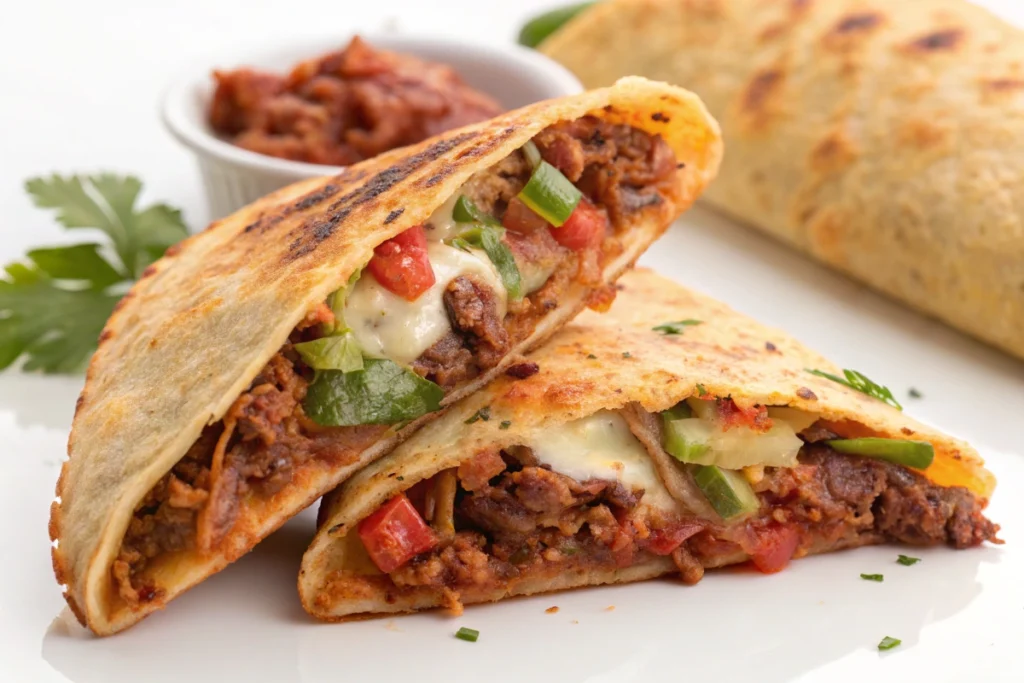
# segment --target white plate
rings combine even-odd
[[[312,532],[312,513],[304,513],[245,558],[124,634],[101,640],[89,637],[66,611],[51,573],[45,524],[79,382],[9,373],[0,377],[0,442],[4,443],[0,476],[0,538],[4,539],[0,649],[0,680],[97,683],[238,680],[273,683],[390,680],[425,677],[429,680],[605,682],[717,681],[955,681],[1024,680],[1019,651],[1024,638],[1024,514],[1017,502],[1024,499],[1024,461],[1018,455],[1019,416],[1024,414],[1024,366],[900,308],[700,208],[673,229],[644,261],[665,273],[722,298],[765,321],[785,327],[834,359],[889,385],[911,413],[976,443],[1001,482],[989,513],[1003,525],[1007,545],[966,551],[869,548],[798,561],[780,575],[766,576],[742,569],[711,573],[695,588],[664,579],[630,586],[591,589],[470,608],[459,619],[433,614],[334,625],[313,623],[300,608],[295,586],[299,558]],[[452,635],[462,625],[481,631],[477,644],[456,640]],[[884,635],[903,639],[900,648],[880,654],[875,647]],[[924,558],[908,568],[894,563],[900,551]],[[861,573],[884,573],[883,584],[860,580]],[[911,385],[925,394],[917,401],[906,396]]]

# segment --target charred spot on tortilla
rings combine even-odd
[[[817,400],[818,397],[816,395],[812,390],[806,387],[799,387],[796,392],[797,396],[805,400],[812,401]]]
[[[651,120],[658,122],[669,122],[672,120],[667,115],[662,112],[655,112],[651,114]]]
[[[384,224],[386,225],[391,223],[403,214],[405,210],[404,207],[392,210],[384,220]]]
[[[439,172],[426,179],[423,183],[424,187],[429,188],[438,184],[457,170],[456,166],[452,164],[446,164],[441,168]]]
[[[321,188],[312,192],[300,199],[293,205],[296,210],[301,211],[307,210],[334,196],[340,190],[340,186],[334,183],[330,183]]]
[[[538,364],[533,362],[524,362],[510,365],[506,371],[506,375],[518,379],[526,379],[536,374],[540,369]]]
[[[952,28],[933,32],[913,40],[905,46],[904,50],[909,53],[918,54],[926,54],[949,50],[956,50],[965,42],[966,32],[961,28]]]
[[[756,74],[748,84],[742,95],[742,110],[752,115],[758,115],[763,114],[769,99],[781,86],[785,76],[783,71],[779,69],[767,69]]]
[[[479,131],[466,131],[432,144],[420,152],[378,173],[360,187],[336,201],[331,207],[329,216],[325,219],[315,219],[306,222],[292,231],[296,236],[290,246],[289,259],[294,260],[312,252],[324,241],[331,237],[339,225],[345,221],[355,208],[370,202],[400,183],[422,167],[436,160],[454,148],[479,136]]]
[[[766,341],[765,344],[765,349],[770,352],[774,352],[778,350],[775,344],[770,341]]]
[[[883,22],[885,18],[883,14],[876,12],[862,12],[848,15],[839,21],[833,30],[833,34],[847,34],[856,32],[863,33],[880,26]]]

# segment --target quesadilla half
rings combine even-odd
[[[125,298],[105,328],[79,401],[50,523],[55,573],[77,618],[100,635],[124,629],[230,562],[361,466],[380,456],[453,401],[477,389],[586,306],[606,307],[615,293],[609,286],[704,188],[716,171],[722,151],[716,126],[697,99],[683,89],[627,78],[613,87],[525,108],[347,168],[339,176],[297,183],[215,224],[168,253]]]
[[[975,2],[960,0],[603,0],[590,6],[541,43],[540,51],[569,68],[588,88],[606,85],[622,75],[637,75],[683,84],[698,94],[721,124],[729,151],[720,176],[705,198],[718,209],[882,293],[1024,359],[1024,113],[1024,32]]]
[[[462,402],[326,498],[317,535],[303,559],[298,588],[306,611],[322,619],[447,607],[583,586],[633,581],[675,573],[688,585],[700,581],[706,569],[750,561],[763,572],[778,572],[796,557],[885,542],[965,548],[997,539],[998,528],[982,514],[996,482],[971,446],[919,423],[880,399],[896,404],[887,391],[855,372],[847,375],[782,332],[762,326],[718,303],[645,270],[623,275],[616,304],[603,316],[586,313],[527,358],[523,371],[501,378]]]

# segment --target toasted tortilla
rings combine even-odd
[[[136,505],[188,450],[206,425],[216,423],[282,345],[302,318],[371,258],[374,246],[423,221],[475,172],[492,166],[550,124],[591,114],[613,122],[629,124],[663,137],[678,157],[677,184],[661,209],[639,214],[621,237],[625,250],[604,267],[603,282],[612,283],[702,191],[717,171],[722,149],[717,126],[696,97],[681,89],[633,77],[608,88],[538,104],[401,149],[347,169],[335,177],[305,181],[282,190],[222,220],[170,250],[124,298],[104,329],[78,404],[50,522],[54,570],[78,619],[98,634],[109,634],[127,627],[248,551],[261,539],[363,465],[380,456],[437,413],[423,417],[399,431],[394,430],[343,468],[312,460],[296,471],[292,483],[270,498],[243,506],[234,528],[216,552],[181,551],[153,570],[164,595],[132,610],[119,598],[109,574]],[[574,284],[556,309],[499,366],[446,396],[445,406],[485,384],[521,352],[533,347],[580,311],[595,288]]]
[[[702,392],[715,396],[729,396],[740,406],[789,406],[818,414],[844,436],[870,436],[931,442],[936,450],[933,464],[922,473],[938,486],[963,486],[985,504],[996,482],[972,446],[922,424],[875,398],[806,371],[810,368],[840,373],[836,366],[779,330],[768,328],[713,300],[640,268],[620,278],[617,301],[606,315],[584,313],[528,358],[539,366],[539,372],[526,380],[503,377],[458,404],[389,454],[355,475],[327,499],[322,524],[303,561],[298,583],[303,605],[310,614],[323,619],[341,619],[358,614],[413,611],[442,604],[438,592],[425,588],[398,591],[374,566],[355,531],[356,525],[391,497],[422,480],[472,459],[480,451],[541,442],[553,427],[606,410],[621,410],[642,443],[651,440],[651,431],[631,408],[657,413]],[[532,577],[514,583],[511,592],[480,590],[459,595],[462,603],[472,603],[581,586],[640,580],[677,570],[670,558],[657,557],[626,568],[562,572],[556,580]],[[679,335],[665,335],[651,329],[659,324],[682,319],[702,320]],[[654,463],[664,484],[675,495],[670,473],[680,470],[668,461]],[[746,554],[716,559],[717,566],[745,561]],[[467,421],[487,405],[490,419]],[[810,553],[837,549],[843,544],[811,549]]]
[[[683,85],[699,94],[721,123],[729,152],[718,179],[705,198],[717,208],[893,298],[1017,356],[1024,357],[1024,149],[1024,32],[966,0],[718,0],[711,2],[672,0],[605,0],[580,14],[539,47],[574,72],[588,88],[606,85],[622,75],[635,74]]]

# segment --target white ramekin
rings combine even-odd
[[[172,83],[165,93],[162,105],[162,118],[169,132],[196,155],[204,184],[211,220],[221,218],[271,192],[298,180],[337,173],[338,167],[284,160],[241,149],[216,136],[208,124],[207,109],[214,88],[212,70],[249,66],[268,69],[283,73],[299,62],[344,47],[348,39],[335,36],[329,39],[311,40],[270,50],[262,48],[234,56],[227,62],[208,63],[192,68]],[[515,45],[482,44],[449,39],[390,35],[363,35],[370,45],[452,65],[469,85],[489,94],[508,110],[534,102],[582,91],[581,83],[563,67],[534,51]]]

